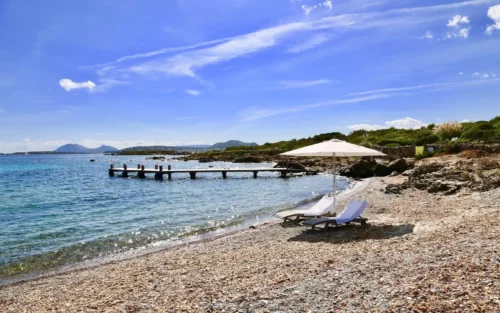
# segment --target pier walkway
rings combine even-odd
[[[137,173],[138,178],[145,178],[147,174],[154,174],[155,179],[162,180],[164,175],[168,175],[168,179],[172,179],[172,174],[183,173],[189,173],[191,179],[196,179],[196,173],[221,173],[223,179],[227,179],[227,173],[253,173],[253,177],[256,178],[259,172],[279,172],[281,177],[285,178],[288,174],[299,173],[304,173],[307,175],[315,175],[317,172],[306,171],[302,170],[283,168],[252,168],[244,169],[246,168],[227,169],[223,168],[193,169],[183,169],[173,170],[170,165],[165,169],[161,166],[156,165],[155,168],[150,169],[144,168],[144,165],[137,165],[137,168],[128,168],[125,163],[122,168],[116,168],[112,165],[110,165],[109,172],[109,176],[114,176],[117,172],[123,177],[128,177],[128,174],[133,173]]]

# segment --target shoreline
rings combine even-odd
[[[104,265],[143,257],[152,254],[175,248],[204,242],[214,240],[221,237],[230,236],[253,227],[254,228],[269,224],[273,225],[279,223],[280,219],[276,218],[273,213],[264,213],[244,219],[241,223],[201,232],[193,235],[188,235],[157,241],[125,251],[111,254],[86,260],[65,264],[51,268],[22,273],[7,277],[0,278],[0,287],[8,286],[29,281],[42,279],[62,274],[94,268]],[[357,192],[370,181],[370,179],[358,180],[348,180],[349,184],[347,188],[337,192],[337,197],[338,201],[351,194]],[[309,205],[314,202],[318,201],[323,195],[318,195],[310,199],[304,199],[296,203],[292,206],[285,207],[280,210],[287,210]],[[327,173],[319,173],[321,174],[330,175]]]
[[[500,189],[481,192],[466,192],[449,196],[409,188],[398,194],[388,194],[383,191],[386,185],[400,183],[406,178],[397,176],[373,179],[357,192],[353,192],[339,201],[340,208],[349,200],[360,198],[368,200],[370,206],[365,217],[369,218],[367,227],[350,226],[322,232],[313,232],[302,226],[271,223],[206,240],[166,249],[139,257],[0,287],[0,311],[15,312],[22,310],[29,312],[57,310],[63,307],[68,311],[137,311],[200,312],[213,311],[272,312],[301,311],[326,312],[331,311],[356,312],[369,310],[403,312],[412,308],[435,311],[471,311],[478,307],[487,312],[497,306],[500,281],[496,274],[500,269],[498,254],[498,238],[500,227],[495,221],[500,220]]]

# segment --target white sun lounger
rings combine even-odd
[[[329,212],[333,209],[334,200],[333,196],[325,195],[322,199],[310,208],[302,210],[288,210],[279,212],[274,215],[285,220],[283,221],[286,222],[293,217],[297,220],[304,217],[319,217]]]
[[[325,224],[326,229],[330,224],[335,225],[348,224],[352,222],[358,222],[362,225],[366,224],[367,219],[360,217],[368,207],[369,205],[367,201],[351,201],[346,207],[337,217],[325,218],[314,218],[303,222],[303,225],[311,226],[314,230],[318,224]]]

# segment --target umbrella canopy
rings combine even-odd
[[[323,142],[280,154],[285,156],[320,157],[335,157],[334,162],[333,190],[334,200],[333,213],[335,212],[336,204],[336,157],[352,157],[375,156],[385,156],[385,154],[379,151],[367,148],[336,139]]]
[[[324,142],[308,146],[280,154],[287,156],[301,156],[338,157],[352,157],[375,156],[385,156],[385,154],[379,151],[367,148],[340,140],[336,139],[332,139]]]

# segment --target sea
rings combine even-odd
[[[190,179],[189,174],[173,174],[172,180],[157,181],[151,176],[141,179],[132,174],[125,178],[118,175],[110,178],[108,171],[110,164],[120,166],[125,163],[131,168],[143,163],[148,168],[158,165],[170,166],[174,169],[197,168],[242,168],[271,167],[275,164],[236,164],[225,162],[201,163],[194,161],[181,161],[172,156],[163,161],[146,160],[146,156],[112,156],[102,155],[2,155],[0,159],[0,285],[53,271],[131,257],[172,246],[219,235],[269,221],[274,213],[285,209],[309,207],[323,195],[332,191],[332,175],[323,174],[308,176],[281,178],[278,173],[259,173],[255,180],[252,173],[228,173],[228,179],[222,179],[221,173],[198,173],[195,180]],[[349,181],[341,176],[337,181],[337,190],[348,189]]]

